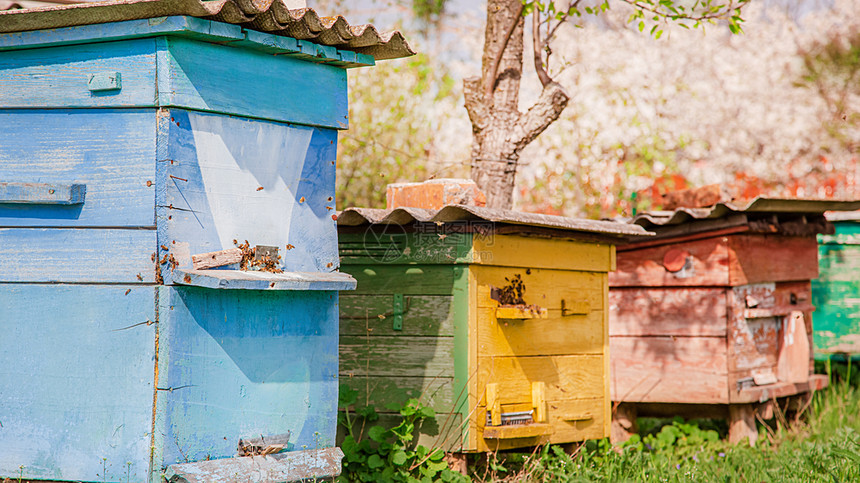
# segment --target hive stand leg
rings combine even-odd
[[[729,405],[729,441],[734,444],[740,443],[747,437],[751,447],[754,446],[758,436],[755,417],[756,409],[753,404],[737,404],[735,405]]]
[[[468,476],[468,455],[465,453],[449,453],[445,456],[445,460],[451,470],[460,473],[460,474]]]
[[[628,440],[634,434],[638,432],[638,428],[636,423],[637,413],[636,405],[625,403],[620,403],[613,410],[610,434],[610,440],[612,444],[618,444]]]

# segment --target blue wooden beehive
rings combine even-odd
[[[320,450],[334,445],[338,379],[338,290],[354,288],[354,279],[338,272],[334,198],[337,130],[347,126],[346,67],[374,64],[372,55],[252,30],[252,11],[236,21],[232,2],[213,2],[226,10],[203,19],[174,13],[200,14],[186,1],[169,0],[150,11],[134,2],[11,15],[0,16],[0,89],[0,247],[0,477],[84,481],[160,481],[170,464],[236,457],[238,439],[290,434],[288,450]],[[231,249],[247,240],[250,245],[279,247],[281,273],[239,270],[236,265],[195,270],[192,255]],[[281,24],[280,35],[321,24],[316,42],[338,43],[322,34],[335,30],[310,11],[294,14],[294,31]],[[336,469],[339,461],[329,464],[297,468],[318,473]],[[271,17],[279,2],[269,2],[258,9]],[[377,36],[372,48],[383,49],[390,40]],[[87,25],[94,18],[113,22]],[[146,19],[153,12],[169,16]]]

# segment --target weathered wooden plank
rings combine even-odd
[[[396,331],[393,329],[394,305],[393,295],[357,295],[345,294],[340,297],[340,335],[370,336],[389,335],[454,336],[456,323],[454,319],[453,296],[428,296],[412,295],[403,297],[402,328]],[[466,324],[465,320],[458,323]]]
[[[167,156],[158,162],[158,176],[165,189],[157,197],[160,247],[159,258],[172,255],[181,268],[191,268],[191,254],[234,248],[235,242],[279,247],[284,270],[301,272],[331,272],[338,267],[334,203],[336,132],[332,130],[171,109],[161,117],[160,122],[168,123]],[[171,278],[164,272],[165,281]]]
[[[454,377],[454,342],[452,337],[377,336],[379,337],[343,336],[340,340],[340,371],[358,376],[430,377]]]
[[[479,354],[483,356],[526,356],[580,354],[599,354],[603,352],[605,315],[604,311],[593,311],[586,315],[561,316],[561,310],[550,310],[547,319],[496,319],[493,309],[480,308],[477,315],[479,327],[478,332]]]
[[[0,182],[0,204],[65,205],[83,204],[85,198],[86,184],[60,184],[38,183],[18,183]]]
[[[609,272],[611,264],[611,244],[561,239],[549,239],[509,235],[475,236],[472,257],[475,263],[495,266],[524,267],[601,272]]]
[[[368,265],[345,265],[341,267],[342,271],[351,275],[357,280],[356,294],[374,294],[399,293],[405,295],[451,295],[454,288],[455,268],[451,266],[427,265],[399,265],[372,264]]]
[[[734,286],[756,283],[811,280],[818,277],[818,245],[814,237],[796,237],[765,235],[734,235],[729,237],[729,283]]]
[[[611,367],[611,392],[613,401],[632,402],[674,402],[696,404],[723,404],[728,403],[726,338],[721,337],[610,337]]]
[[[856,282],[856,272],[860,270],[860,245],[819,245],[819,263],[820,273],[818,279],[818,283],[829,282]]]
[[[555,355],[581,353],[600,353],[603,349],[606,315],[603,309],[603,287],[606,275],[601,273],[535,269],[512,269],[507,267],[475,266],[470,269],[477,276],[477,322],[478,350],[480,355],[506,356],[511,355]],[[491,287],[504,287],[514,275],[520,275],[525,287],[523,298],[527,304],[532,304],[548,309],[548,317],[544,319],[497,319],[496,312],[497,302],[491,299]],[[562,315],[563,300],[565,307],[572,307],[578,304],[586,305],[590,311],[584,314]]]
[[[548,424],[553,432],[547,437],[495,440],[479,438],[478,451],[494,451],[525,447],[543,443],[560,444],[607,437],[606,422],[609,418],[610,401],[601,398],[596,399],[583,399],[558,401],[548,400]],[[486,414],[486,407],[478,407],[477,414]],[[478,431],[482,433],[486,421],[481,421]]]
[[[860,283],[853,281],[828,281],[824,282],[819,279],[812,281],[812,302],[816,309],[814,316],[814,347],[817,356],[822,358],[831,353],[855,354],[860,353],[860,326],[857,322],[860,318]]]
[[[193,269],[198,270],[206,269],[215,267],[219,267],[232,264],[237,264],[241,262],[243,255],[241,250],[236,248],[192,255],[192,261]]]
[[[0,146],[0,182],[63,184],[86,184],[86,193],[82,204],[54,205],[0,204],[0,226],[65,226],[144,227],[154,226],[155,170],[153,151],[155,145],[154,110],[81,109],[77,110],[0,110],[0,122],[4,127],[4,139]]]
[[[91,282],[114,283],[154,283],[156,263],[151,258],[156,246],[156,232],[151,230],[97,229],[56,229],[10,228],[0,230],[0,261],[0,282]]]
[[[159,93],[159,105],[179,107],[341,129],[348,129],[348,115],[346,89],[346,71],[336,66],[314,64],[285,56],[273,56],[262,53],[180,38],[168,38],[168,65],[159,65],[159,74],[167,75],[169,91]],[[242,95],[236,96],[236,86],[254,86],[242,90]],[[210,62],[215,57],[220,62]]]
[[[44,107],[132,107],[153,106],[156,101],[155,76],[155,43],[153,39],[137,39],[106,43],[20,50],[0,52],[0,89],[3,93],[3,108]],[[103,93],[92,92],[87,88],[88,75],[99,72],[119,72],[123,80],[122,89]]]
[[[725,288],[669,288],[661,289],[613,288],[609,293],[609,335],[617,336],[725,336],[727,311]]]
[[[190,270],[174,269],[172,281],[176,284],[203,287],[213,289],[264,290],[320,290],[325,291],[350,290],[355,287],[355,281],[347,274],[339,272],[288,272],[276,273],[257,271],[225,270]]]
[[[313,480],[320,478],[331,478],[339,475],[341,471],[341,462],[344,455],[341,449],[337,447],[302,450],[259,456],[237,457],[169,465],[164,478],[170,483],[226,483],[238,481],[257,482],[269,482],[273,481],[286,482]]]
[[[472,234],[456,233],[449,233],[447,227],[429,223],[422,223],[409,228],[396,225],[357,227],[340,227],[339,232],[339,248],[343,264],[372,264],[376,263],[395,264],[446,265],[471,261]]]
[[[153,287],[133,286],[0,284],[0,331],[3,342],[0,346],[0,385],[3,395],[2,429],[0,433],[0,475],[11,478],[81,481],[96,481],[103,478],[108,481],[148,481],[151,431],[156,320]]]
[[[631,286],[728,286],[729,279],[727,265],[729,257],[727,237],[716,237],[678,244],[664,245],[646,248],[640,250],[617,252],[617,270],[609,275],[609,283],[611,287]],[[681,270],[672,272],[664,266],[664,259],[675,254],[680,254],[686,261]]]
[[[167,34],[216,41],[234,41],[243,39],[241,26],[184,16],[165,17],[77,26],[57,29],[17,32],[0,34],[0,50],[7,50],[104,42]]]
[[[809,376],[808,381],[803,383],[779,383],[765,386],[751,387],[739,390],[736,388],[731,388],[729,394],[730,402],[734,404],[753,403],[763,402],[772,399],[790,396],[823,389],[827,387],[829,383],[828,376],[819,374],[814,374]]]
[[[509,284],[507,280],[519,274],[525,286],[523,297],[527,304],[533,304],[551,311],[561,311],[562,307],[573,308],[582,303],[592,312],[603,311],[603,286],[606,277],[605,273],[535,269],[523,267],[516,268],[485,266],[474,266],[469,269],[477,275],[477,308],[496,308],[499,304],[490,297],[491,287],[501,288]],[[571,314],[575,316],[584,314]]]
[[[225,290],[173,286],[168,290],[170,311],[161,318],[159,342],[166,353],[166,369],[159,372],[158,403],[162,416],[155,431],[164,433],[163,465],[235,456],[239,438],[258,435],[291,433],[290,449],[326,447],[334,444],[338,381],[336,292]]]
[[[390,406],[402,406],[409,398],[418,398],[426,405],[441,413],[449,413],[462,408],[454,406],[464,405],[466,394],[455,394],[453,377],[390,377],[355,376],[350,372],[346,372],[342,370],[340,376],[340,382],[359,392],[358,397],[358,406],[366,405],[374,407],[378,411],[391,411]],[[456,403],[459,395],[461,403]]]
[[[599,355],[572,355],[568,356],[524,357],[478,357],[477,378],[480,398],[484,398],[483,389],[490,383],[496,383],[502,404],[526,403],[531,402],[531,383],[536,382],[544,382],[546,386],[546,399],[556,401],[583,398],[602,398],[604,391],[603,383],[606,376],[603,370],[603,358]]]

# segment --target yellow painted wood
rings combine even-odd
[[[591,311],[591,304],[586,300],[575,300],[571,301],[562,299],[561,310],[561,316],[578,315],[588,315]]]
[[[518,320],[533,319],[546,319],[548,312],[546,308],[540,307],[535,307],[531,308],[516,306],[501,306],[496,309],[495,313],[496,319],[514,319]]]
[[[532,404],[534,411],[534,415],[533,417],[535,422],[542,423],[546,421],[546,387],[545,382],[532,382]]]
[[[504,439],[527,438],[533,438],[550,434],[553,431],[551,425],[543,423],[534,423],[530,424],[525,424],[485,427],[483,434],[484,439]]]
[[[609,271],[612,271],[611,272],[616,270],[616,246],[611,244],[610,249],[610,266]]]
[[[474,237],[471,258],[475,264],[486,265],[518,267],[547,268],[565,270],[579,270],[605,272],[611,270],[614,263],[613,251],[615,245],[571,240],[540,238],[509,235],[496,235],[488,237]]]
[[[497,426],[501,425],[501,404],[498,392],[498,384],[494,383],[491,383],[486,385],[486,407],[490,408],[490,421],[493,426]]]
[[[610,365],[609,330],[609,323],[608,319],[609,313],[609,309],[603,312],[604,319],[603,324],[604,329],[603,360],[604,367],[603,376],[604,400],[602,409],[603,411],[603,437],[609,437],[611,429],[611,394],[610,389],[611,380]],[[602,274],[603,301],[604,307],[609,307],[608,296],[609,298],[608,279],[608,274]],[[613,269],[614,271],[615,249],[613,245]]]
[[[468,406],[471,416],[468,424],[468,433],[465,439],[467,449],[473,451],[478,450],[480,438],[478,428],[478,423],[483,427],[486,412],[478,412],[480,395],[483,391],[485,384],[479,384],[477,375],[479,370],[478,357],[478,328],[477,315],[479,308],[476,302],[479,298],[478,291],[477,275],[474,270],[474,266],[470,266],[468,270],[469,309],[468,326],[469,341],[468,345],[469,351],[468,357],[469,365],[469,381],[467,385],[469,389]]]
[[[547,400],[548,412],[548,424],[551,428],[551,433],[547,435],[525,439],[486,439],[482,437],[476,450],[480,452],[504,450],[539,444],[549,443],[558,444],[602,438],[609,435],[605,432],[606,422],[609,418],[609,413],[603,410],[606,399],[602,398],[570,400],[572,401],[555,401],[551,399]],[[488,427],[481,423],[479,430],[483,434]],[[486,408],[482,405],[477,412],[485,414]]]
[[[497,384],[497,393],[501,399],[501,404],[532,404],[532,382],[541,382],[545,383],[545,400],[601,399],[605,399],[604,376],[603,372],[604,360],[602,354],[588,355],[545,356],[535,357],[479,357],[477,382],[483,393],[488,384]]]
[[[547,319],[496,319],[492,309],[481,309],[478,314],[479,332],[479,354],[483,356],[510,356],[523,355],[527,356],[581,354],[603,354],[605,338],[603,325],[604,311],[592,312],[587,315],[561,317],[560,310],[550,311]]]
[[[603,310],[604,306],[602,294],[605,272],[592,272],[538,269],[528,269],[520,267],[472,266],[471,270],[477,275],[478,295],[477,303],[479,307],[498,307],[499,303],[490,298],[490,286],[501,288],[507,284],[506,279],[519,274],[525,285],[524,302],[551,310],[561,310],[563,299],[567,308],[576,303],[588,302],[590,310]]]

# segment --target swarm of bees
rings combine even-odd
[[[240,262],[240,270],[244,270],[261,271],[273,273],[281,273],[284,271],[278,267],[281,257],[280,255],[273,257],[262,255],[264,256],[256,257],[256,247],[251,247],[247,239],[241,245],[234,238],[233,242],[235,246],[241,250],[242,254],[242,258]]]

